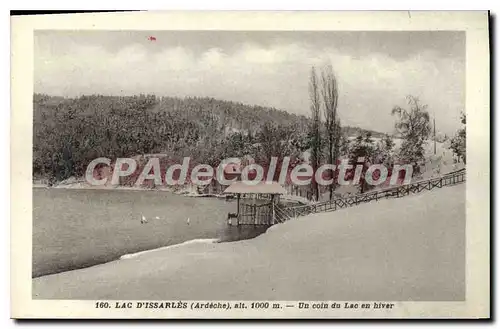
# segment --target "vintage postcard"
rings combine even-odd
[[[488,12],[139,12],[125,13],[45,15],[12,18],[12,120],[11,317],[16,318],[402,318],[490,318],[490,194],[490,132],[489,39]]]

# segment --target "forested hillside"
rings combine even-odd
[[[265,163],[272,156],[286,156],[299,157],[309,146],[308,128],[311,122],[308,118],[275,109],[207,98],[187,98],[157,97],[153,95],[123,96],[125,97],[93,95],[76,98],[66,98],[35,94],[33,100],[34,113],[33,152],[33,178],[43,178],[53,182],[60,181],[72,176],[82,176],[89,162],[98,157],[116,158],[155,153],[168,154],[173,160],[189,155],[195,162],[216,165],[225,157],[239,157],[249,154]],[[358,128],[343,127],[344,134],[351,136],[364,131]],[[374,132],[373,137],[382,135]]]

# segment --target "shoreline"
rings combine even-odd
[[[49,276],[57,275],[70,272],[88,269],[108,264],[119,261],[134,259],[141,256],[152,253],[165,251],[167,250],[185,247],[188,247],[194,245],[202,245],[221,244],[234,243],[247,240],[252,240],[260,236],[265,234],[271,227],[270,225],[266,230],[251,237],[245,237],[234,240],[226,240],[223,238],[218,237],[212,238],[199,238],[191,239],[174,244],[161,246],[121,255],[116,258],[106,261],[87,266],[80,267],[42,275],[32,276],[32,280]]]
[[[194,244],[208,244],[225,243],[241,241],[246,239],[231,241],[224,241],[218,238],[201,238],[197,239],[192,239],[171,245],[167,245],[135,252],[134,253],[124,254],[114,259],[94,264],[89,266],[85,266],[53,273],[46,274],[37,276],[32,276],[32,280],[48,276],[56,275],[64,273],[86,269],[112,263],[118,261],[133,259],[143,255],[155,252],[165,251],[165,250],[177,248]]]
[[[85,251],[75,259],[68,258],[66,254],[72,253],[54,249],[62,255],[59,260],[54,259],[42,251],[37,251],[37,257],[33,258],[33,266],[32,277],[34,278],[86,268],[115,261],[127,255],[142,253],[188,243],[193,240],[202,239],[212,239],[222,243],[250,239],[255,237],[265,232],[260,228],[254,229],[246,228],[238,231],[227,225],[227,221],[223,219],[227,214],[235,205],[223,199],[217,198],[199,199],[188,197],[163,189],[158,192],[142,193],[138,192],[128,193],[126,191],[142,191],[146,189],[117,188],[113,190],[118,193],[98,192],[91,192],[96,189],[84,187],[60,188],[33,185],[33,193],[37,196],[46,196],[44,200],[50,203],[60,196],[65,200],[69,198],[90,198],[99,200],[110,197],[121,200],[139,200],[136,211],[138,215],[136,223],[126,220],[126,224],[115,225],[116,237],[111,239],[119,244],[115,247],[94,248],[89,246],[89,251]],[[186,226],[185,220],[174,214],[162,214],[161,210],[154,210],[147,212],[148,204],[156,205],[155,200],[162,200],[165,198],[170,199],[169,204],[174,208],[190,205],[194,207],[207,205],[208,215],[193,213],[185,216],[191,217],[191,226]],[[85,223],[96,223],[92,218],[99,218],[102,213],[104,217],[109,216],[108,211],[112,212],[113,206],[102,204],[98,214],[81,215],[83,227],[87,227]],[[151,224],[138,226],[138,221],[142,212]],[[216,224],[205,223],[200,220],[217,216]],[[79,239],[74,250],[86,245],[85,240]],[[42,249],[46,242],[43,238],[36,245],[38,250]],[[89,231],[100,235],[101,228]],[[96,237],[97,242],[104,241],[102,237]],[[154,233],[156,229],[165,233]],[[102,230],[107,231],[105,224]],[[69,191],[70,189],[84,191]],[[180,226],[176,223],[185,223]],[[60,218],[64,215],[56,215]]]
[[[337,212],[333,221],[331,213],[319,213],[272,227],[256,239],[234,243],[187,243],[178,249],[167,248],[79,270],[65,272],[33,279],[33,299],[95,300],[100,299],[137,299],[160,300],[165,298],[202,300],[212,298],[224,300],[297,299],[331,300],[332,296],[345,300],[383,298],[389,300],[463,300],[465,291],[464,249],[465,201],[465,186],[454,186],[399,199],[384,200]],[[366,275],[359,271],[360,266],[372,266],[380,276]],[[396,289],[384,289],[389,283]],[[428,244],[435,251],[429,255]],[[260,285],[255,289],[254,281]]]
[[[115,191],[136,191],[167,192],[186,197],[203,198],[215,198],[225,200],[233,200],[234,198],[227,194],[196,193],[194,188],[185,186],[181,188],[176,189],[165,187],[160,187],[148,188],[132,186],[99,186],[83,185],[81,181],[73,183],[65,184],[61,184],[50,186],[47,184],[32,182],[32,188],[43,189],[54,189],[83,190],[92,190]],[[291,203],[296,203],[300,205],[310,204],[313,202],[305,198],[295,195],[284,194],[280,196],[282,200]]]
[[[217,243],[222,243],[224,242],[220,239],[216,238],[206,238],[202,239],[195,239],[187,240],[183,242],[171,245],[150,249],[129,254],[125,254],[119,257],[117,260],[122,260],[135,258],[140,256],[146,254],[154,252],[161,251],[174,248],[178,248],[186,245],[195,244],[202,244],[204,243],[208,244]]]
[[[214,197],[223,198],[220,194],[202,194],[194,193],[192,188],[186,187],[181,188],[177,189],[162,187],[158,188],[159,187],[150,188],[131,186],[95,186],[84,184],[81,181],[73,183],[65,184],[60,184],[49,186],[48,184],[32,182],[32,188],[43,189],[57,189],[80,190],[93,190],[116,191],[146,191],[167,192],[190,197]]]

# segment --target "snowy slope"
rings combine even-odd
[[[106,299],[225,300],[388,300],[396,301],[419,300],[424,301],[463,300],[465,295],[465,184],[435,190],[399,199],[390,199],[333,212],[313,215],[271,227],[265,234],[254,239],[230,243],[191,244],[180,247],[151,252],[129,259],[121,260],[89,268],[37,278],[33,280],[34,298]]]

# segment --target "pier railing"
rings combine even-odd
[[[435,188],[441,188],[445,186],[454,185],[465,182],[466,176],[466,170],[462,169],[444,175],[440,177],[414,182],[407,184],[355,195],[341,198],[337,198],[330,200],[313,204],[287,207],[276,207],[276,215],[279,215],[279,222],[283,222],[287,220],[314,213],[334,211],[344,208],[355,206],[360,204],[383,199],[394,198],[398,198],[413,194],[419,193],[425,190],[431,190]]]

